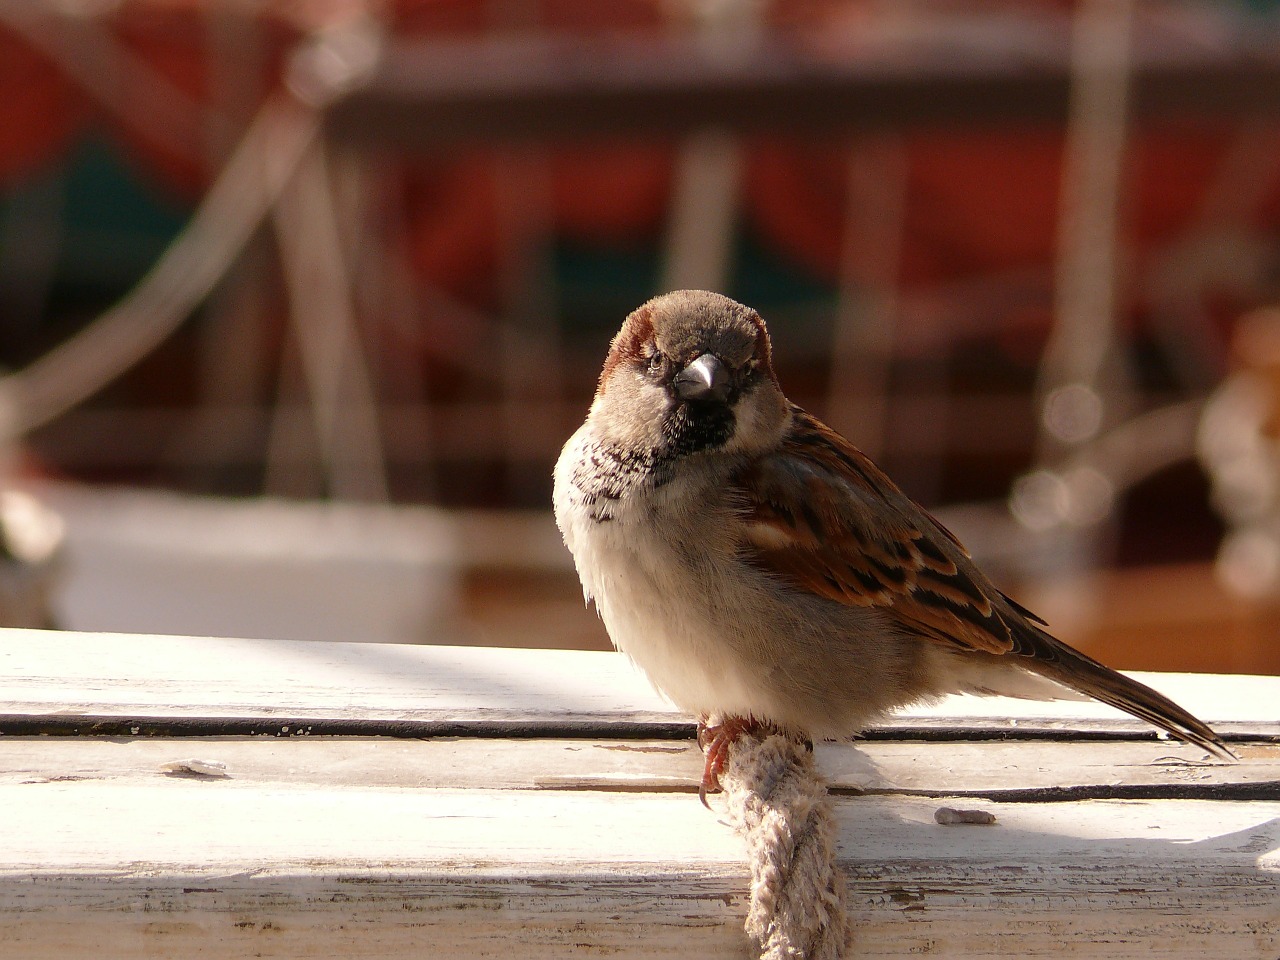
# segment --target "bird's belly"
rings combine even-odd
[[[620,517],[617,522],[594,524],[577,542],[584,555],[575,557],[579,571],[616,648],[629,655],[664,695],[682,709],[695,714],[716,712],[728,703],[744,706],[758,701],[759,693],[737,647],[728,616],[717,617],[708,606],[716,606],[688,561],[643,524],[631,523]]]
[[[753,568],[727,555],[694,555],[649,536],[645,530],[608,523],[587,538],[592,559],[588,587],[614,644],[634,660],[658,689],[678,707],[694,715],[749,716],[816,737],[852,736],[874,717],[915,697],[900,680],[913,660],[913,642],[877,633],[875,643],[864,642],[883,625],[869,622],[867,611],[841,607],[823,599],[780,602],[778,585]]]
[[[672,617],[664,607],[664,596],[635,582],[641,578],[630,576],[626,585],[615,583],[597,596],[597,607],[614,644],[637,664],[660,692],[683,710],[695,715],[761,715],[774,712],[767,708],[772,692],[762,683],[765,670],[744,657],[727,629],[684,614]]]

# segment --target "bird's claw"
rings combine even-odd
[[[718,723],[708,723],[708,717],[703,717],[699,722],[697,730],[697,743],[706,756],[703,774],[699,789],[699,797],[704,807],[710,808],[706,794],[722,791],[720,776],[728,760],[729,748],[742,734],[753,732],[762,726],[754,718],[729,717]]]

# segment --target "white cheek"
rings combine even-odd
[[[773,402],[773,397],[764,393],[764,387],[740,401],[735,410],[735,427],[731,437],[724,447],[725,452],[731,454],[750,454],[770,449],[776,446],[780,440],[785,420],[785,412],[781,405]]]
[[[618,371],[611,379],[604,394],[597,395],[591,407],[589,421],[594,423],[602,437],[615,440],[629,448],[656,447],[660,441],[661,426],[674,404],[665,389],[633,371]]]

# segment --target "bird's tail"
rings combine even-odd
[[[1059,641],[1042,631],[1026,624],[1037,632],[1036,655],[1026,658],[1025,667],[1048,678],[1148,722],[1179,739],[1204,749],[1221,759],[1238,759],[1235,755],[1209,726],[1171,700],[1146,685],[1113,670]]]

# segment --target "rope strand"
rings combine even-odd
[[[727,765],[721,778],[729,820],[747,844],[751,870],[751,900],[745,930],[759,947],[761,960],[841,960],[850,937],[845,878],[835,862],[837,830],[825,782],[817,770],[810,750],[783,736],[743,734],[730,747]]]

